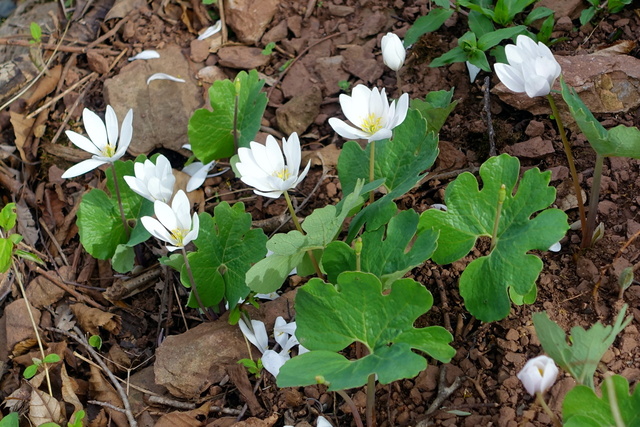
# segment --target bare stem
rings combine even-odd
[[[367,389],[366,412],[366,421],[368,427],[373,427],[374,423],[373,411],[375,406],[375,374],[370,374],[368,377]]]
[[[369,177],[369,181],[372,182],[375,180],[374,170],[375,160],[375,141],[371,141],[369,144],[371,148],[370,150]],[[369,202],[371,205],[374,201],[374,190],[372,189],[370,193]]]
[[[350,408],[353,415],[357,427],[364,427],[363,423],[357,408],[355,404],[352,399],[348,396],[344,390],[337,390],[336,392],[342,397]]]
[[[548,405],[547,405],[541,392],[537,392],[536,395],[536,400],[547,414],[549,415],[555,427],[562,427],[562,423],[558,418],[556,414],[552,412]]]
[[[211,314],[211,312],[204,305],[199,295],[191,267],[187,256],[186,249],[182,246],[182,253],[185,264],[186,271],[187,271],[191,286],[191,289],[198,304],[198,305],[205,315],[209,321],[215,320]]]
[[[492,233],[490,249],[493,250],[497,242],[497,235],[499,227],[499,223],[501,215],[501,212],[506,195],[506,185],[502,184],[499,191],[499,195],[498,202],[494,224]]]
[[[128,239],[130,235],[130,229],[128,225],[124,211],[121,194],[120,192],[115,165],[112,161],[111,165],[113,178],[114,182],[114,187],[116,194],[117,199],[120,212],[121,218],[125,232]]]
[[[238,141],[238,124],[237,126],[238,118],[239,99],[239,95],[240,94],[236,93],[235,100],[234,108],[233,129],[233,134],[235,151],[237,154],[239,148]]]
[[[306,234],[301,227],[292,204],[291,199],[287,191],[284,191],[285,200],[286,200],[288,208],[294,224],[296,228],[300,233],[304,235]],[[317,276],[317,277],[322,279],[324,276],[321,271],[318,263],[312,251],[308,249],[307,254],[311,261]]]
[[[584,242],[583,243],[583,247],[587,247],[591,245],[594,229],[595,231],[595,226],[601,182],[604,156],[597,154],[596,159],[593,176],[593,180],[591,189],[590,198],[586,228],[583,235]]]
[[[571,147],[568,141],[563,123],[553,97],[549,94],[547,96],[553,115],[555,118],[563,144],[564,149],[573,182],[577,200],[580,218],[582,233],[582,247],[585,247],[585,243],[587,240],[587,226],[584,203],[582,197],[581,188],[579,184],[578,177],[572,152]]]

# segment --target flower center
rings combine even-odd
[[[291,175],[288,169],[286,168],[284,168],[281,170],[273,172],[272,176],[278,177],[279,178],[284,181],[285,181],[291,177]]]
[[[116,150],[114,146],[110,144],[107,144],[105,148],[103,149],[102,153],[104,157],[109,157],[109,158],[114,156]]]
[[[381,125],[382,117],[377,116],[373,113],[371,113],[363,120],[362,124],[361,129],[366,132],[372,135],[374,134],[384,126]]]
[[[175,245],[178,246],[184,246],[183,241],[183,240],[185,236],[184,230],[180,229],[175,229],[170,231],[171,237],[176,240],[175,241]]]

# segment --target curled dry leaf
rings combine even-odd
[[[91,393],[91,397],[95,400],[107,403],[119,408],[123,408],[123,404],[118,394],[112,385],[105,380],[99,369],[95,366],[91,364],[91,375],[89,381]],[[104,408],[118,427],[128,427],[129,425],[126,415],[122,412],[106,407]]]
[[[160,418],[155,425],[155,427],[195,427],[204,426],[207,419],[211,402],[207,402],[202,406],[193,410],[184,412],[175,411],[165,415]]]
[[[68,376],[64,362],[61,366],[61,377],[62,385],[61,389],[62,397],[64,401],[74,406],[74,412],[79,412],[77,411],[83,410],[83,406],[75,392],[78,388],[76,381]]]
[[[22,235],[25,243],[33,247],[38,242],[39,236],[34,219],[24,199],[20,199],[16,204],[17,221],[18,233]]]
[[[59,423],[61,422],[61,405],[56,399],[48,394],[37,389],[32,389],[31,398],[29,408],[29,420],[35,425],[41,425],[48,422]]]
[[[105,312],[96,308],[92,308],[82,304],[75,304],[71,306],[71,310],[76,317],[79,324],[83,330],[94,335],[99,335],[99,326],[110,332],[117,334],[120,329],[121,321],[120,317],[114,314]]]

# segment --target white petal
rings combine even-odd
[[[222,24],[221,20],[218,20],[214,25],[209,27],[206,29],[199,35],[198,40],[203,40],[217,33],[221,30],[222,26]]]
[[[147,79],[147,84],[148,86],[151,81],[158,80],[168,80],[176,82],[184,83],[187,82],[183,79],[175,77],[165,73],[156,73],[152,75]]]
[[[319,427],[333,427],[331,423],[325,418],[323,416],[319,416],[317,419],[316,426]]]
[[[118,126],[118,121],[117,116],[113,108],[109,104],[107,106],[105,114],[106,128],[109,144],[116,148],[117,143],[119,131]]]
[[[286,361],[291,358],[286,355],[282,355],[272,350],[266,350],[261,358],[264,369],[265,369],[275,377],[279,374],[279,371]]]
[[[83,161],[73,166],[63,173],[61,177],[66,179],[67,178],[72,178],[81,175],[94,169],[108,162],[95,159],[91,158]]]
[[[494,67],[496,73],[501,82],[509,89],[514,92],[520,93],[525,91],[524,82],[522,78],[518,73],[516,69],[509,65],[500,63],[496,63]]]
[[[261,196],[270,198],[274,198],[276,199],[280,197],[283,193],[285,191],[281,190],[268,192],[257,191],[259,190],[253,189],[254,193]]]
[[[559,252],[562,248],[562,247],[560,243],[561,242],[557,242],[550,246],[548,250],[552,252]]]
[[[172,201],[171,208],[175,215],[177,222],[177,228],[184,230],[188,230],[191,229],[191,204],[185,192],[181,190],[179,190],[174,197]]]
[[[147,231],[155,237],[165,242],[171,243],[175,243],[174,239],[172,238],[170,234],[164,226],[164,225],[154,218],[149,216],[143,216],[140,220]]]
[[[473,83],[481,70],[480,68],[466,60],[466,64],[470,79],[470,82]]]
[[[392,129],[399,125],[403,123],[406,117],[408,111],[409,105],[409,96],[406,92],[405,94],[401,95],[396,106],[394,116],[391,123],[386,127]]]
[[[100,118],[97,114],[86,108],[83,111],[83,120],[85,129],[90,139],[96,147],[97,147],[102,151],[107,145],[107,134],[104,122]]]
[[[123,121],[121,128],[120,140],[118,144],[118,148],[115,156],[121,157],[125,153],[129,146],[132,138],[133,128],[132,124],[133,116],[133,111],[131,108],[127,113]]]
[[[305,168],[295,181],[291,188],[294,188],[306,177],[308,172],[310,168],[310,159]]]
[[[153,50],[145,50],[143,51],[142,51],[136,55],[128,58],[129,61],[140,60],[144,60],[160,58],[160,54],[157,51]]]
[[[351,139],[366,139],[370,136],[367,133],[348,125],[343,121],[339,119],[335,118],[330,118],[328,122],[335,132],[344,138]]]
[[[157,219],[166,229],[171,230],[175,230],[179,228],[178,220],[177,219],[175,213],[170,206],[163,202],[159,201],[154,201],[154,212]],[[171,240],[173,243],[174,239]]]
[[[551,88],[548,81],[544,77],[536,75],[533,75],[525,80],[525,91],[529,97],[534,98],[532,97],[544,96],[549,95]]]
[[[102,153],[101,149],[98,148],[91,140],[84,136],[72,131],[65,131],[65,133],[71,142],[79,148],[92,154],[97,155],[101,155]]]

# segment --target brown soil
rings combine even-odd
[[[567,331],[574,325],[590,327],[596,320],[611,325],[623,303],[627,303],[634,318],[605,356],[597,374],[598,381],[607,370],[627,377],[633,387],[640,378],[639,348],[640,286],[633,285],[618,299],[617,273],[640,260],[640,246],[636,240],[621,251],[623,245],[640,229],[638,216],[640,172],[639,161],[617,158],[606,161],[598,217],[605,225],[605,237],[591,249],[580,251],[578,233],[570,230],[559,253],[540,253],[545,266],[538,282],[538,298],[534,305],[512,308],[511,314],[502,321],[487,324],[470,317],[457,290],[457,281],[466,264],[481,252],[450,265],[439,266],[429,261],[408,275],[423,284],[435,295],[434,307],[424,320],[427,324],[447,326],[454,335],[455,358],[444,366],[434,361],[416,378],[378,386],[376,416],[378,426],[418,425],[499,426],[551,426],[550,418],[536,406],[515,376],[527,359],[543,352],[534,332],[530,314],[544,310]],[[178,288],[180,301],[162,297],[162,290],[152,287],[116,305],[105,300],[100,291],[110,286],[115,278],[107,262],[97,262],[80,249],[73,221],[73,195],[84,190],[84,184],[98,185],[99,172],[91,182],[60,180],[61,159],[73,161],[59,152],[52,156],[41,148],[55,136],[66,109],[61,101],[46,116],[47,132],[33,146],[35,167],[8,157],[1,168],[23,169],[23,181],[32,192],[32,212],[49,231],[35,223],[41,239],[36,249],[43,253],[58,253],[50,237],[55,234],[71,266],[70,276],[83,286],[74,288],[122,319],[121,327],[101,334],[110,359],[120,357],[133,374],[150,365],[160,336],[178,334],[202,322],[195,311],[185,309],[184,323],[178,305],[184,306],[186,291]],[[434,203],[443,203],[444,188],[460,172],[480,165],[490,153],[486,116],[483,112],[483,73],[471,84],[464,64],[429,69],[429,62],[455,45],[455,39],[466,31],[464,16],[455,16],[439,32],[424,37],[411,49],[402,74],[402,91],[417,99],[430,91],[455,88],[455,99],[461,100],[440,133],[441,155],[436,166],[437,176],[406,195],[398,205],[421,212]],[[279,66],[303,49],[295,49],[339,31],[357,30],[374,21],[378,23],[371,34],[350,38],[338,37],[304,53],[299,61],[310,65],[319,57],[339,54],[350,45],[373,46],[377,55],[380,37],[389,30],[402,36],[412,22],[427,11],[427,0],[388,1],[384,0],[331,0],[315,3],[313,14],[303,19],[308,1],[281,1],[271,25],[299,16],[302,35],[289,32],[270,64],[259,70],[277,79]],[[262,409],[252,426],[312,425],[320,412],[336,425],[355,425],[343,400],[319,387],[279,390],[268,374],[253,390]],[[561,188],[567,186],[566,162],[554,121],[517,110],[491,97],[491,110],[498,154],[515,143],[529,140],[530,129],[542,127],[541,138],[552,141],[556,152],[534,159],[521,158],[523,166],[557,171],[551,184],[559,188],[559,200],[565,197]],[[101,42],[108,48],[143,50],[176,43],[188,53],[193,35],[179,18],[174,23],[152,11],[130,15],[131,22]],[[570,33],[556,34],[568,38],[554,47],[554,52],[566,55],[592,51],[608,44],[615,24],[626,19],[622,40],[640,37],[640,17],[629,7],[622,12]],[[232,192],[245,188],[230,174],[207,180],[203,193],[209,198],[204,209],[210,212],[217,200],[243,201],[255,221],[275,217],[287,210],[283,200],[266,200],[247,192]],[[334,202],[341,196],[334,168],[323,174],[321,167],[315,166],[296,196],[299,203],[312,193],[301,214]],[[332,131],[325,120],[340,113],[336,92],[326,95],[319,114],[302,139],[307,151],[344,143]],[[0,398],[5,398],[20,387],[23,367],[30,364],[30,357],[7,357],[5,328],[0,326]],[[68,359],[77,363],[66,368],[79,385],[82,403],[94,418],[100,407],[85,402],[108,399],[87,385],[89,367],[70,352],[84,350],[71,340],[65,345]],[[212,386],[191,404],[212,400],[216,406],[242,410],[246,400],[231,382]],[[125,54],[110,71],[99,74],[86,94],[71,90],[75,97],[84,96],[79,105],[103,112],[102,85],[105,79],[117,74],[130,54]],[[575,132],[570,135],[584,189],[588,192],[595,156],[588,144]],[[150,406],[137,402],[140,425],[152,425],[159,415],[176,409],[166,402]],[[559,414],[562,397],[575,382],[567,375],[561,376],[550,392],[550,407]],[[275,110],[287,100],[278,87],[272,93],[264,124],[276,129]],[[68,294],[63,299],[40,310],[45,327],[60,318],[56,310],[76,299]],[[426,412],[441,388],[452,384],[458,377],[462,383],[426,420]],[[598,115],[602,122],[640,125],[637,110],[622,114]],[[0,112],[2,144],[14,144],[15,138],[7,111]],[[385,67],[382,76],[369,83],[396,93],[396,77]],[[66,72],[86,75],[89,66],[85,55],[78,55]],[[236,420],[213,413],[199,425],[233,425]],[[189,3],[170,2],[169,6],[187,8],[187,19],[197,29],[201,27]],[[0,304],[0,315],[8,304],[21,297],[14,283]],[[2,203],[27,197],[4,184]],[[103,22],[102,16],[91,16],[105,33],[119,24],[120,18]],[[353,13],[341,18],[329,12],[332,5],[353,7]],[[172,321],[158,323],[160,305],[169,302]],[[25,284],[38,275],[33,265],[24,264]],[[363,409],[364,392],[352,389],[349,393]],[[63,52],[54,63],[67,64],[72,54]],[[59,342],[65,339],[45,332],[45,342]],[[132,38],[122,36],[127,27],[140,28]],[[571,222],[578,220],[576,209],[567,211]],[[348,75],[352,87],[363,80]],[[106,417],[90,425],[110,425]],[[218,57],[210,53],[206,63],[215,63]],[[152,10],[159,10],[160,2],[152,2]],[[231,78],[238,70],[224,69]],[[289,288],[301,283],[295,276]],[[499,82],[491,75],[491,87]],[[65,97],[67,109],[74,103]],[[62,82],[57,92],[68,89]],[[17,353],[25,354],[33,344]],[[465,417],[451,410],[469,413]],[[638,58],[637,48],[630,53]]]

